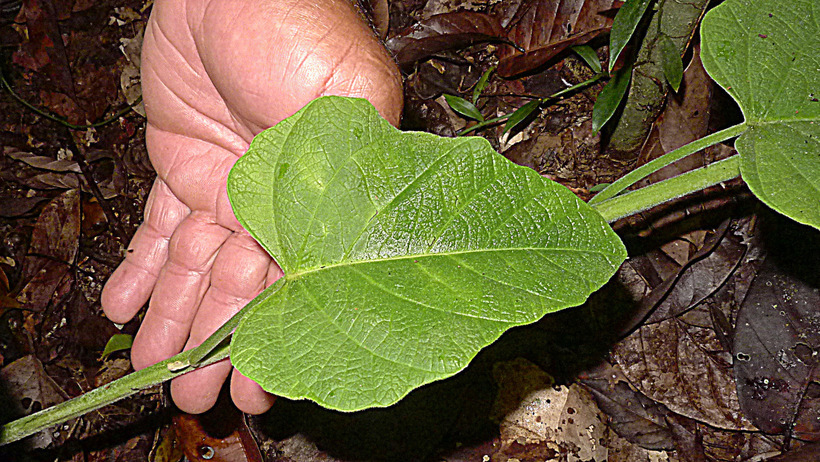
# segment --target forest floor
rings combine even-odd
[[[3,460],[116,461],[293,461],[419,460],[442,461],[820,461],[820,303],[818,292],[820,242],[814,234],[763,209],[737,180],[612,225],[628,245],[630,257],[611,281],[580,307],[549,315],[533,325],[510,330],[455,377],[419,389],[391,408],[344,414],[325,410],[313,404],[280,399],[265,416],[244,416],[225,398],[205,416],[191,416],[176,411],[164,386],[153,388],[4,449]],[[138,56],[151,0],[0,0],[0,69],[11,91],[0,91],[0,387],[3,421],[52,406],[123,376],[131,370],[127,349],[102,354],[114,334],[135,334],[140,320],[117,326],[104,317],[99,302],[101,288],[119,262],[142,217],[142,210],[155,175],[144,144],[145,118],[140,114]],[[486,119],[507,115],[536,98],[544,98],[596,75],[582,58],[555,44],[581,34],[603,61],[608,53],[606,36],[616,2],[609,0],[395,0],[370,2],[375,26],[399,60],[406,77],[403,128],[452,136],[476,123],[454,112],[441,95],[450,93],[472,101],[474,86],[491,67],[497,66],[475,103]],[[595,188],[664,153],[738,120],[738,108],[708,77],[699,62],[696,34],[685,43],[683,88],[626,101],[646,111],[639,127],[608,127],[602,135],[592,131],[591,112],[605,79],[545,103],[509,134],[501,124],[474,131],[509,159],[564,185],[587,201]],[[649,178],[656,181],[730,155],[733,146],[721,143]],[[409,34],[406,28],[420,22],[428,27]],[[509,43],[521,45],[530,53],[520,55]],[[549,59],[532,51],[552,49]],[[445,23],[436,14],[451,14]]]

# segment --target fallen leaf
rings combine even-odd
[[[9,218],[19,217],[27,214],[36,208],[41,203],[48,200],[48,198],[42,197],[0,197],[0,217]]]
[[[27,355],[7,365],[0,370],[0,381],[3,385],[3,422],[10,421],[12,418],[30,414],[62,402],[67,398],[57,385],[46,373],[40,361],[34,355]],[[70,427],[71,422],[67,422],[59,427],[57,431],[47,430],[34,435],[26,441],[29,448],[44,448],[65,439],[65,435],[60,433],[60,429]]]
[[[437,102],[433,99],[421,99],[412,94],[405,98],[404,108],[401,126],[403,130],[418,131],[423,131],[436,134],[440,136],[455,137],[455,129],[451,120],[444,108]]]
[[[14,62],[34,71],[44,70],[52,82],[62,92],[73,97],[74,92],[72,76],[54,4],[52,0],[24,0],[21,13],[25,19],[27,40],[14,55]]]
[[[607,462],[678,462],[677,454],[674,452],[648,450],[630,442],[614,433],[610,430],[607,441],[608,451],[608,455]]]
[[[708,0],[695,0],[691,2],[659,2],[657,10],[650,10],[646,16],[651,16],[639,46],[632,70],[632,80],[622,113],[614,125],[607,151],[617,159],[634,159],[645,142],[654,121],[663,109],[668,91],[662,64],[663,58],[660,36],[670,37],[678,53],[683,55],[691,40],[708,3]]]
[[[262,462],[262,456],[244,420],[244,414],[234,407],[230,400],[223,395],[212,409],[202,414],[195,415],[178,412],[173,417],[173,424],[178,442],[188,461],[193,462],[205,461],[220,462]]]
[[[493,367],[493,375],[499,387],[498,397],[493,406],[493,412],[497,417],[503,411],[500,426],[501,449],[494,455],[494,459],[501,454],[525,460],[540,460],[554,457],[558,454],[566,454],[567,460],[606,460],[607,448],[602,442],[606,432],[603,415],[588,392],[578,385],[564,386],[553,386],[551,377],[534,364],[522,358],[499,363]]]
[[[516,52],[512,47],[504,47],[499,50],[499,60],[498,73],[503,77],[509,77],[534,70],[542,66],[558,54],[572,46],[583,44],[608,31],[612,23],[612,18],[598,13],[611,9],[614,2],[610,0],[529,0],[521,3],[507,25],[508,37],[511,41],[524,49],[523,53]]]
[[[78,249],[80,213],[80,194],[78,190],[69,190],[52,200],[44,209],[38,218],[33,231],[29,250],[29,254],[37,254],[49,257],[60,262],[73,263]]]
[[[71,172],[80,174],[82,172],[77,162],[72,160],[56,159],[51,157],[35,155],[29,152],[21,151],[11,147],[4,147],[4,154],[10,158],[23,162],[33,167],[50,171],[64,173]]]
[[[703,305],[679,317],[670,318],[659,323],[643,326],[615,346],[612,351],[613,357],[631,384],[649,398],[663,404],[673,412],[718,428],[733,430],[755,430],[754,426],[741,414],[730,363],[726,359],[717,336],[711,327],[712,322],[709,310]]]
[[[781,442],[761,432],[741,432],[721,430],[701,424],[697,424],[696,433],[701,438],[703,451],[709,461],[750,461],[759,460],[763,456],[769,456],[780,453],[783,447]],[[767,462],[774,460],[766,458]]]
[[[710,115],[710,104],[713,94],[714,85],[702,65],[699,46],[694,46],[692,59],[683,75],[683,81],[680,92],[669,94],[665,108],[654,122],[648,139],[642,148],[638,160],[639,166],[644,164],[708,134]],[[703,166],[708,163],[703,150],[668,166],[652,174],[637,184],[643,186],[660,181]]]
[[[740,404],[745,414],[762,430],[768,433],[783,434],[809,441],[820,441],[820,343],[820,255],[817,234],[807,237],[793,226],[776,228],[776,238],[780,250],[769,254],[749,290],[738,314],[734,339],[735,373]]]
[[[389,7],[388,0],[365,0],[363,5],[375,31],[379,37],[383,40],[386,38],[389,31]]]
[[[132,371],[130,359],[117,358],[106,360],[97,372],[94,378],[94,387],[100,387],[124,376]]]
[[[43,210],[38,218],[33,231],[27,257],[24,262],[22,281],[28,281],[16,299],[30,310],[39,311],[46,307],[59,283],[69,272],[69,265],[73,264],[79,247],[80,223],[80,194],[78,190],[72,189],[52,200]]]
[[[638,307],[631,315],[631,319],[625,326],[623,331],[624,335],[643,323],[654,323],[679,315],[695,306],[722,286],[741,262],[745,253],[746,246],[740,243],[738,237],[726,234],[732,221],[726,220],[716,231],[710,232],[698,250],[691,254],[687,252],[683,264],[669,256],[663,247],[632,258],[628,263],[640,276],[646,286],[646,295],[642,298]],[[684,242],[679,239],[671,242]],[[669,243],[664,247],[669,248]]]
[[[414,25],[386,42],[387,48],[394,54],[399,65],[406,68],[423,59],[446,50],[462,48],[481,42],[506,40],[506,34],[504,30],[495,18],[487,14],[464,11],[452,13],[446,13],[433,16]]]
[[[705,246],[691,258],[676,277],[674,283],[646,321],[646,323],[655,323],[678,315],[692,308],[714,293],[731,275],[741,261],[747,247],[729,235],[717,238],[717,244]]]
[[[661,404],[653,401],[635,390],[628,383],[620,370],[604,362],[594,370],[581,377],[579,381],[591,392],[599,408],[608,416],[610,427],[622,438],[645,449],[654,450],[671,450],[675,448],[671,430],[666,420],[669,410]]]
[[[127,61],[122,67],[120,78],[120,86],[127,103],[132,106],[134,111],[144,117],[146,116],[143,102],[136,103],[142,96],[141,81],[140,74],[141,52],[144,33],[144,25],[140,22],[136,22],[137,34],[132,38],[120,38],[120,49]]]
[[[820,458],[820,443],[812,443],[778,456],[768,459],[767,462],[817,462]]]
[[[574,35],[539,48],[519,55],[514,55],[500,61],[497,70],[498,74],[502,77],[509,78],[535,70],[545,65],[552,59],[564,51],[573,46],[585,44],[597,37],[607,32],[608,28],[605,27]]]

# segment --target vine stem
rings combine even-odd
[[[230,345],[226,343],[216,349],[198,365],[175,369],[172,364],[186,363],[194,350],[188,350],[154,365],[132,373],[77,397],[6,424],[0,427],[0,446],[14,442],[55,425],[80,416],[127,397],[203,366],[225,359],[229,356]]]
[[[695,170],[690,171],[677,176],[619,196],[602,201],[591,205],[609,222],[647,210],[655,206],[696,191],[727,181],[736,177],[740,174],[740,155],[736,154],[730,157]]]
[[[228,358],[230,353],[230,336],[239,321],[249,309],[271,296],[284,286],[284,278],[266,289],[198,347],[181,353],[154,365],[128,375],[73,399],[6,424],[0,427],[0,446],[14,442],[55,425],[80,416],[196,369]],[[638,213],[665,202],[737,177],[740,173],[740,156],[736,155],[709,165],[616,197],[622,191],[642,178],[668,164],[711,145],[738,135],[746,129],[745,124],[740,124],[696,141],[671,152],[628,174],[597,195],[590,204],[609,222]]]
[[[672,163],[699,151],[742,134],[748,128],[744,122],[701,138],[678,148],[660,157],[641,166],[630,172],[608,186],[591,199],[588,203],[593,206],[616,196],[637,182],[651,174]]]
[[[285,285],[285,278],[280,278],[246,305],[197,347],[183,352],[154,365],[127,375],[110,383],[57,405],[11,422],[0,427],[0,446],[16,441],[55,425],[83,415],[87,413],[194,370],[228,358],[230,353],[230,337],[244,315],[255,306],[268,299]]]
[[[17,94],[6,79],[2,69],[0,69],[0,85],[19,103],[35,113],[47,119],[58,123],[73,130],[86,130],[103,126],[115,121],[132,111],[138,105],[142,102],[142,95],[140,95],[134,103],[119,111],[109,118],[102,121],[85,125],[79,125],[73,124],[62,118],[40,109],[30,103]]]

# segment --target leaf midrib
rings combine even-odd
[[[607,251],[594,249],[585,250],[576,248],[554,247],[505,247],[503,248],[479,249],[459,251],[437,252],[414,254],[380,258],[371,258],[363,260],[346,261],[313,267],[300,271],[296,271],[285,274],[285,277],[291,280],[297,279],[311,273],[328,270],[339,267],[344,267],[383,262],[394,262],[404,260],[413,260],[421,258],[440,256],[444,257],[449,256],[467,255],[477,253],[502,252],[539,251],[537,252],[564,251],[576,253],[595,254],[599,254],[603,256],[608,260],[615,255]]]

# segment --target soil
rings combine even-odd
[[[311,403],[279,399],[268,414],[253,417],[240,414],[224,396],[214,410],[197,417],[177,411],[161,385],[3,449],[2,460],[119,461],[244,460],[295,461],[415,460],[446,461],[699,461],[820,460],[820,298],[820,241],[815,231],[791,223],[764,209],[737,180],[613,224],[628,245],[630,256],[614,279],[582,306],[548,316],[534,325],[510,330],[455,377],[417,390],[392,408],[345,414],[325,410]],[[145,118],[140,114],[137,55],[152,1],[134,0],[0,0],[0,69],[8,88],[0,93],[0,390],[3,422],[48,407],[115,380],[131,371],[127,348],[103,354],[113,336],[137,332],[140,317],[118,326],[106,319],[99,304],[101,287],[122,259],[128,242],[142,219],[143,207],[155,175],[144,146]],[[508,40],[526,44],[527,51],[552,47],[567,35],[537,35],[543,8],[557,1],[370,1],[373,25],[400,59],[405,78],[404,128],[453,136],[477,123],[453,111],[441,94],[454,94],[472,101],[475,84],[492,66],[525,71],[503,78],[493,72],[475,104],[486,119],[500,116],[596,75],[580,56],[563,49],[546,60],[540,56],[517,57]],[[502,123],[474,131],[510,160],[531,168],[589,200],[597,186],[614,180],[639,164],[737,120],[738,110],[701,69],[696,40],[687,48],[683,90],[656,103],[664,109],[649,127],[643,147],[626,155],[609,149],[611,132],[593,133],[591,113],[605,79],[546,102],[507,134]],[[593,16],[621,2],[564,0],[588,8],[571,23],[602,60],[607,56],[607,15]],[[733,154],[732,145],[720,145],[697,154],[675,169],[690,169]],[[442,13],[455,15],[428,36],[415,36],[405,28]],[[499,24],[479,26],[475,14],[490,16]],[[681,171],[666,168],[649,180],[658,181]]]

